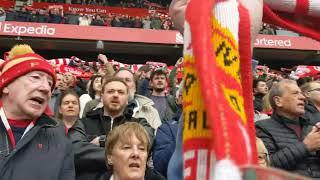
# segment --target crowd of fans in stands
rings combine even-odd
[[[30,10],[27,8],[22,8],[21,11],[17,11],[11,8],[6,11],[0,8],[0,21],[7,21],[30,22],[48,23],[65,24],[71,24],[85,26],[96,26],[119,27],[133,28],[154,29],[160,29],[169,30],[173,28],[172,22],[169,16],[161,14],[154,13],[149,16],[145,17],[131,17],[125,14],[121,15],[122,14],[97,14],[93,15],[87,14],[67,13],[63,13],[61,10],[54,8],[48,10],[44,9],[36,9]]]
[[[149,8],[156,9],[167,9],[171,2],[170,0],[37,0],[34,2],[39,2],[58,3],[65,3],[74,4],[93,5],[113,6],[125,7],[132,8],[132,7],[137,8],[146,8],[151,9]]]

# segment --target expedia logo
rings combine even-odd
[[[0,21],[0,31],[3,33],[7,34],[7,33],[11,34],[20,35],[45,35],[54,36],[55,34],[55,28],[51,28],[46,25],[24,26],[26,25],[17,25],[9,23],[1,23]]]

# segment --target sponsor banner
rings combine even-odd
[[[87,40],[117,41],[124,42],[158,43],[163,44],[183,44],[184,41],[182,36],[178,31],[156,30],[150,30],[127,28],[106,27],[84,26],[72,25],[58,24],[40,23],[18,22],[0,22],[0,35],[13,36],[45,37],[48,38],[57,38]],[[295,37],[271,35],[258,35],[254,43],[254,48],[262,48],[302,50],[320,50],[320,42],[314,40],[306,37]]]
[[[41,23],[37,23],[17,22],[5,21],[0,23],[0,35],[7,36],[24,36],[33,37],[56,38],[70,39],[85,40],[99,40],[106,41],[129,42],[149,43],[164,44],[179,44],[182,42],[177,41],[176,37],[177,31],[157,30],[150,30],[127,28],[105,27],[83,26],[73,25],[57,24]]]
[[[259,34],[254,42],[254,47],[257,48],[266,48],[283,49],[287,49],[306,50],[320,50],[320,42],[317,41],[310,38],[304,37],[291,37],[287,36],[269,35],[264,35],[260,34],[260,36]]]
[[[116,7],[104,6],[84,5],[73,4],[55,3],[40,3],[34,2],[31,7],[32,7],[36,9],[47,8],[50,6],[55,5],[59,5],[63,6],[63,11],[66,12],[72,12],[88,14],[107,14],[111,13],[116,14],[127,14],[130,16],[138,16],[142,17],[150,15],[149,11],[148,9],[138,8],[132,8]],[[168,10],[155,10],[155,12],[166,14],[168,14]]]

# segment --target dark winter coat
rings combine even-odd
[[[164,176],[166,177],[167,175],[167,170],[169,161],[175,149],[176,143],[176,137],[178,129],[178,121],[167,121],[169,122],[164,122],[157,130],[156,136],[155,138],[152,158],[153,156],[153,162],[154,168]]]
[[[82,121],[84,125],[85,131],[89,139],[89,140],[93,140],[95,137],[99,136],[103,136],[110,133],[111,130],[115,127],[125,123],[126,122],[137,122],[141,124],[146,130],[152,142],[153,140],[154,134],[154,130],[146,120],[147,119],[141,118],[133,118],[132,115],[132,111],[131,111],[127,109],[121,116],[117,117],[113,120],[108,116],[104,116],[103,108],[98,108],[98,109],[91,111],[86,114],[86,118],[80,120]]]
[[[313,124],[317,124],[315,123],[320,122],[320,113],[319,111],[313,103],[310,102],[309,101],[305,107],[305,113],[306,111],[305,115],[309,120],[310,118],[310,122]]]
[[[103,174],[107,171],[106,167],[105,158],[105,152],[104,147],[100,147],[91,143],[90,142],[85,132],[83,123],[80,121],[76,121],[74,125],[70,128],[68,132],[68,136],[72,143],[72,147],[74,152],[74,156],[76,173],[77,180],[88,180],[86,179],[94,180],[102,174]]]
[[[0,179],[4,180],[74,180],[75,178],[74,161],[71,144],[65,136],[57,126],[57,122],[45,115],[42,115],[31,130],[18,142],[16,148],[13,149],[6,130],[1,120],[0,123]]]
[[[254,109],[255,111],[262,112],[263,110],[263,102],[262,100],[264,95],[262,94],[258,94],[254,96]]]
[[[311,130],[313,126],[309,125],[310,121],[311,120],[300,118],[300,123],[302,130],[301,138],[299,138],[293,130],[289,128],[287,124],[295,121],[280,116],[274,113],[270,119],[260,121],[256,122],[256,134],[264,143],[268,151],[270,156],[271,166],[289,171],[295,173],[302,175],[307,176],[314,178],[320,178],[320,158],[319,153],[313,152],[309,152],[303,142],[303,140],[305,137]]]

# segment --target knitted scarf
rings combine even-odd
[[[184,30],[184,68],[185,90],[183,94],[183,110],[184,120],[183,143],[184,175],[184,179],[229,179],[236,180],[241,178],[239,166],[257,163],[257,155],[255,141],[255,130],[253,120],[251,56],[251,47],[250,20],[248,11],[238,0],[190,0],[186,10]],[[307,35],[320,41],[319,31],[313,30],[318,19],[309,17],[318,15],[320,1],[304,0],[266,0],[268,4],[264,4],[264,21]],[[301,26],[301,19],[296,18],[296,14],[304,15],[305,20]],[[289,10],[285,8],[288,4],[295,4]]]

